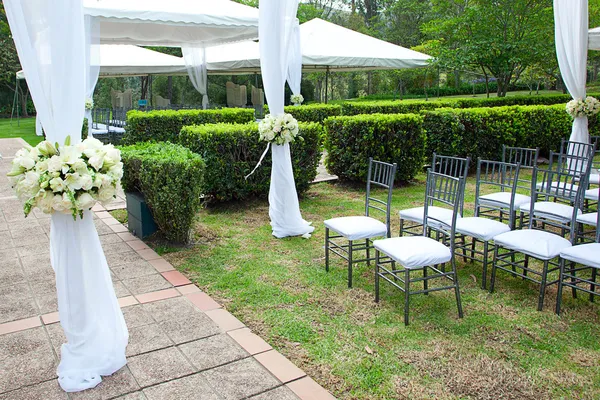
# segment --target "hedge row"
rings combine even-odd
[[[315,104],[311,104],[299,106],[288,106],[284,107],[284,111],[294,116],[299,122],[314,122],[323,123],[324,120],[329,117],[342,115],[342,106],[337,104],[326,104],[319,103]],[[263,107],[266,115],[269,111],[268,104]]]
[[[398,166],[396,181],[407,181],[413,178],[419,171],[423,164],[425,148],[425,136],[423,128],[423,116],[415,114],[372,114],[368,115],[333,117],[325,121],[326,134],[325,147],[328,153],[326,164],[329,171],[337,175],[341,180],[365,181],[368,173],[368,157],[391,163],[395,162]]]
[[[198,110],[171,110],[151,111],[147,112],[135,110],[127,112],[127,123],[126,132],[123,139],[126,144],[132,144],[147,141],[166,141],[177,142],[179,133],[183,126],[213,123],[247,123],[255,120],[254,113],[254,109],[236,108],[222,108],[224,109]]]
[[[205,179],[204,193],[208,200],[217,201],[240,200],[253,196],[263,196],[268,194],[271,170],[271,151],[267,155],[262,164],[246,181],[244,177],[252,171],[266,147],[266,143],[258,141],[258,126],[255,122],[248,124],[210,124],[184,127],[181,131],[179,141],[183,145],[202,156],[206,162],[207,168]],[[317,174],[317,169],[321,154],[321,147],[322,125],[315,123],[299,123],[300,134],[304,140],[297,139],[290,147],[295,180],[298,193],[305,192]]]
[[[168,240],[180,243],[185,243],[189,241],[192,226],[196,213],[200,210],[205,164],[201,157],[182,146],[166,142],[157,143],[141,143],[131,146],[121,147],[122,160],[124,164],[124,175],[122,181],[125,191],[143,193],[145,198],[159,229]]]

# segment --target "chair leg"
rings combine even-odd
[[[428,288],[428,281],[427,277],[428,273],[427,268],[428,270],[428,266],[424,266],[423,269],[423,276],[424,280],[423,281],[423,285],[425,293],[424,293],[425,295],[429,295]]]
[[[365,241],[366,253],[367,262],[367,266],[369,266],[369,268],[371,264],[370,255],[369,241],[368,237]]]
[[[487,277],[488,257],[488,248],[489,244],[486,240],[483,243],[484,248],[483,253],[483,262],[482,283],[482,289],[486,290],[487,284]]]
[[[596,268],[592,268],[592,274],[591,281],[594,283],[590,284],[590,291],[595,293],[596,286],[595,284],[597,276],[597,270]],[[590,294],[589,299],[590,297],[590,302],[594,302],[594,299],[595,295],[591,293]]]
[[[405,283],[404,287],[405,291],[405,295],[404,316],[404,320],[405,326],[408,326],[409,322],[409,308],[410,286],[410,269],[406,268],[405,269]]]
[[[524,213],[522,212],[520,212],[519,221],[519,229],[523,229],[524,221]]]
[[[545,294],[548,271],[548,266],[549,262],[548,260],[544,261],[544,262],[540,286],[540,290],[538,302],[538,311],[542,311],[543,307],[544,299]]]
[[[557,315],[560,315],[562,298],[563,284],[564,274],[565,260],[561,258],[559,264],[560,268],[557,293],[556,306],[555,311]]]
[[[378,303],[379,301],[379,264],[380,254],[378,250],[376,248],[375,253],[375,302]]]
[[[499,249],[497,245],[494,245],[494,256],[493,260],[492,267],[490,282],[490,286],[489,290],[491,294],[494,292],[495,281],[497,269],[498,255],[498,253]]]
[[[453,271],[454,285],[455,289],[455,293],[457,304],[459,318],[463,318],[463,313],[461,300],[459,286],[458,277],[455,260],[454,261],[454,257],[451,262]]]
[[[477,240],[474,238],[472,238],[471,247],[471,257],[473,260],[475,256],[475,252],[476,244]]]
[[[523,273],[524,277],[525,277],[527,276],[528,272],[527,270],[529,265],[529,256],[527,255],[525,255],[524,262],[524,268]]]
[[[576,276],[575,278],[576,273],[575,270],[576,264],[575,262],[571,262],[570,264],[570,268],[571,282],[575,287],[576,283]],[[577,291],[573,286],[572,288],[572,294],[573,298],[577,298]]]
[[[329,272],[329,235],[329,228],[325,228],[325,262],[326,272]]]
[[[466,245],[466,240],[464,235],[462,235],[461,246],[462,247],[463,259],[464,263],[467,263],[467,259],[466,254],[467,254]]]
[[[400,224],[399,237],[402,237],[404,232],[404,221],[401,217],[400,220]]]
[[[348,244],[348,288],[352,288],[352,275],[353,246],[353,241],[350,240]]]

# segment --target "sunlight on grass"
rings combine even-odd
[[[44,137],[36,136],[35,131],[35,118],[24,118],[19,120],[15,119],[12,120],[8,119],[0,119],[0,138],[11,138],[22,137],[25,141],[31,145],[36,145],[43,140]]]

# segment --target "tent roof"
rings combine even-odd
[[[227,0],[107,0],[84,0],[84,14],[95,17],[100,23],[100,41],[105,44],[131,44],[153,46],[170,46],[177,47],[189,44],[211,46],[229,42],[253,39],[258,38],[258,9]]]
[[[300,25],[303,66],[304,71],[327,70],[325,69],[349,71],[381,69],[399,69],[425,66],[431,57],[427,55],[368,36],[317,18]],[[245,42],[220,46],[207,49],[207,68],[214,73],[232,73],[255,72],[260,70],[259,50],[257,42]]]
[[[183,58],[170,55],[132,45],[100,45],[100,77],[123,76],[142,76],[152,74],[161,75],[168,75],[187,74],[185,64]],[[24,74],[22,70],[17,73],[17,79],[25,79]]]
[[[600,27],[595,28],[591,29],[588,32],[588,48],[592,50],[600,50]]]

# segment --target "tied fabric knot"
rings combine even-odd
[[[261,164],[268,151],[270,147],[270,143],[267,143],[267,145],[258,162],[254,168],[249,174],[245,176],[245,180],[247,180],[256,170]]]

